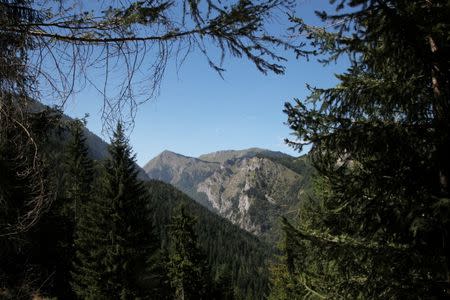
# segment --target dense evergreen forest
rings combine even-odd
[[[107,9],[96,16],[85,12],[75,14],[59,0],[59,12],[54,14],[52,1],[0,0],[0,298],[5,299],[308,299],[450,299],[450,4],[448,0],[330,0],[330,13],[317,12],[323,26],[312,26],[291,14],[290,37],[301,39],[292,43],[267,33],[266,25],[276,11],[292,7],[294,1],[273,0],[257,1],[183,1],[178,5],[163,1],[140,1]],[[288,143],[298,150],[310,149],[308,156],[294,161],[277,160],[294,170],[305,170],[304,160],[308,159],[314,167],[306,170],[313,187],[299,205],[298,220],[283,220],[284,240],[279,257],[265,244],[203,208],[172,187],[157,181],[145,183],[139,180],[134,157],[121,123],[111,116],[121,115],[125,107],[136,109],[130,54],[138,62],[154,44],[159,46],[149,66],[151,80],[146,91],[151,97],[158,88],[172,49],[196,48],[204,54],[213,70],[221,73],[225,70],[220,63],[226,54],[247,58],[262,72],[284,73],[280,51],[294,51],[299,58],[317,59],[325,65],[344,59],[349,60],[348,69],[337,76],[338,84],[330,88],[310,87],[308,98],[285,104],[287,123],[296,137]],[[101,66],[112,57],[126,69],[120,97],[104,97],[105,121],[113,130],[108,157],[101,161],[92,160],[85,142],[82,121],[65,121],[59,108],[36,110],[35,101],[40,99],[40,84],[46,79],[50,90],[64,101],[73,93],[75,79],[92,66]],[[210,56],[208,50],[215,47],[223,54],[218,65]],[[54,53],[66,53],[65,59],[43,60]],[[92,61],[92,47],[100,47],[101,55]],[[105,87],[111,69],[106,68]]]
[[[159,230],[163,242],[167,240],[167,234],[166,225],[169,224],[173,209],[181,204],[185,204],[187,208],[196,219],[195,230],[202,249],[206,256],[210,266],[212,278],[229,280],[231,285],[235,290],[238,299],[262,299],[268,292],[268,265],[274,252],[272,246],[265,244],[252,235],[242,230],[228,221],[212,213],[170,185],[159,181],[151,181],[146,183],[150,196],[151,204],[154,211],[155,225]]]
[[[69,121],[64,128],[57,120],[60,113],[50,110],[36,114],[36,119],[52,114],[55,119],[55,126],[47,128],[46,132],[52,132],[45,142],[53,146],[47,151],[48,172],[46,176],[49,190],[56,195],[51,207],[47,208],[32,229],[15,241],[3,240],[1,277],[2,281],[2,299],[28,299],[31,295],[62,299],[110,299],[120,294],[126,299],[138,297],[153,299],[262,299],[268,294],[268,272],[267,268],[272,252],[271,248],[227,221],[213,214],[173,187],[158,181],[142,182],[138,180],[134,161],[120,125],[111,141],[110,156],[106,161],[94,161],[90,159],[83,134],[83,124],[79,121]],[[18,193],[26,186],[15,186],[17,191],[8,192],[8,196],[21,197]],[[173,228],[179,223],[181,233],[174,235]],[[62,143],[62,137],[69,139],[68,143]],[[179,248],[184,250],[180,253],[176,252]]]

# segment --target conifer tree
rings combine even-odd
[[[285,222],[287,262],[290,274],[301,289],[299,297],[363,299],[372,298],[394,299],[441,298],[450,297],[450,235],[449,201],[450,147],[450,43],[448,37],[450,30],[450,5],[448,1],[404,0],[372,1],[366,0],[338,1],[336,15],[318,14],[323,20],[337,25],[330,31],[308,25],[296,18],[299,30],[311,40],[311,49],[300,54],[320,54],[325,64],[347,54],[351,63],[348,70],[338,76],[339,84],[331,89],[313,89],[307,101],[285,105],[289,124],[301,141],[312,143],[311,158],[319,174],[316,197],[302,209],[298,227]],[[304,143],[292,144],[300,149]]]
[[[92,191],[94,176],[93,162],[88,155],[88,149],[86,143],[86,139],[83,134],[83,124],[77,120],[69,125],[69,133],[65,132],[70,138],[67,145],[67,149],[62,158],[64,163],[61,171],[54,172],[53,176],[59,175],[62,171],[62,187],[52,205],[38,229],[41,235],[48,235],[49,231],[53,233],[51,237],[38,242],[39,246],[46,247],[43,251],[48,252],[47,256],[52,256],[51,261],[54,274],[53,287],[52,292],[60,298],[69,299],[74,297],[70,287],[70,274],[74,257],[75,246],[74,248],[75,238],[74,233],[77,221],[77,216],[83,215],[82,210],[90,201],[92,197]],[[61,181],[61,178],[55,178],[56,181]]]
[[[83,205],[81,214],[75,228],[75,257],[71,283],[74,291],[79,298],[84,299],[106,299],[107,295],[103,285],[105,267],[102,261],[105,256],[105,248],[108,242],[106,234],[108,223],[107,217],[109,210],[108,203],[96,195],[94,195],[90,202]]]
[[[196,299],[208,299],[208,290],[212,287],[209,283],[210,276],[206,259],[197,243],[197,237],[194,229],[195,219],[187,213],[185,205],[180,205],[177,209],[177,213],[173,216],[169,231],[169,245],[170,249],[169,254],[168,271],[171,284],[175,292],[175,299],[183,300]]]
[[[78,217],[82,213],[81,209],[84,205],[89,202],[92,197],[92,193],[94,178],[94,164],[92,160],[89,156],[89,151],[86,142],[86,138],[83,132],[84,127],[81,121],[77,121],[71,126],[73,127],[71,131],[72,138],[68,146],[66,164],[65,193],[66,191],[67,204],[71,207],[63,207],[64,215],[76,222]]]
[[[74,274],[74,287],[77,293],[81,298],[92,299],[132,299],[147,296],[149,292],[144,285],[145,277],[150,268],[149,262],[159,247],[159,243],[152,231],[146,191],[143,185],[137,178],[137,169],[122,126],[119,122],[113,136],[109,150],[111,156],[106,162],[99,193],[94,198],[91,204],[86,206],[77,239],[77,256],[78,260]]]

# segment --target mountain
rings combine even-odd
[[[203,206],[234,223],[243,229],[272,243],[278,241],[280,237],[280,220],[282,216],[295,217],[300,201],[307,193],[310,188],[310,177],[313,170],[306,156],[296,158],[283,153],[257,148],[242,150],[233,150],[221,151],[202,155],[198,158],[188,157],[169,151],[164,151],[145,165],[144,170],[150,178],[160,180],[173,185],[190,196]]]

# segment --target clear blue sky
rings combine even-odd
[[[222,80],[209,66],[202,54],[192,53],[178,74],[174,65],[169,65],[162,83],[160,97],[139,107],[133,131],[129,132],[130,143],[137,154],[138,164],[142,165],[165,149],[190,156],[194,156],[220,150],[258,147],[285,152],[292,155],[300,155],[283,143],[284,138],[289,138],[291,130],[284,124],[286,117],[282,111],[284,103],[295,98],[304,98],[307,94],[306,83],[322,87],[333,86],[336,82],[334,75],[344,68],[343,64],[324,67],[313,60],[308,62],[304,59],[296,60],[292,53],[285,53],[289,60],[286,64],[287,70],[285,75],[263,75],[248,61],[228,57],[224,65],[227,70]],[[102,135],[102,123],[100,116],[102,97],[93,90],[88,88],[79,93],[67,103],[66,112],[69,116],[80,117],[89,112],[88,128],[109,142],[109,137]],[[313,23],[318,23],[313,10],[329,8],[328,0],[300,1],[298,15]]]

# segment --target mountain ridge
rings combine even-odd
[[[281,236],[280,232],[279,219],[298,209],[300,199],[309,187],[309,178],[312,168],[304,156],[297,158],[284,153],[258,148],[250,148],[241,150],[223,150],[201,155],[197,158],[187,156],[166,150],[148,162],[144,167],[149,178],[163,181],[176,187],[205,207],[251,233],[271,242],[276,242]]]

